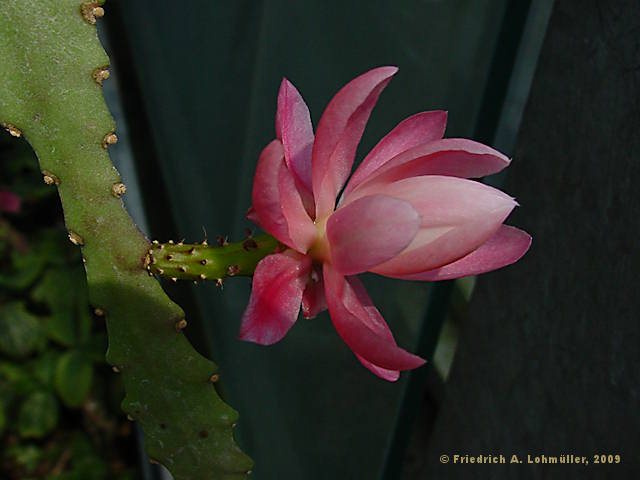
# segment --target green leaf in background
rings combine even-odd
[[[0,257],[4,256],[8,249],[10,244],[9,239],[11,235],[11,231],[8,224],[6,222],[0,221]]]
[[[0,399],[0,436],[1,436],[3,432],[6,425],[6,409],[4,401],[1,397]]]
[[[40,356],[32,361],[29,365],[30,372],[32,373],[33,378],[39,382],[42,386],[53,389],[54,385],[54,379],[57,362],[59,355],[56,351],[51,350],[47,350]]]
[[[71,276],[67,268],[53,268],[47,270],[40,281],[31,292],[31,298],[36,301],[46,305],[54,312],[72,313],[73,309],[73,294]]]
[[[81,480],[100,480],[108,478],[108,470],[107,466],[94,449],[88,437],[78,432],[75,436],[71,444],[72,458],[74,458],[73,467],[71,475],[67,478]]]
[[[46,323],[46,332],[49,338],[65,346],[72,346],[86,341],[89,335],[91,327],[91,318],[88,308],[88,297],[85,278],[81,265],[71,268],[67,267],[48,269],[41,280],[31,293],[31,298],[37,302],[44,304],[50,309],[51,314]]]
[[[0,150],[2,150],[0,158],[10,158],[10,161],[0,162],[0,177],[11,179],[11,190],[28,202],[35,201],[54,194],[55,190],[42,182],[42,177],[35,154],[24,139],[16,139],[3,130],[0,133]]]
[[[67,233],[61,228],[50,228],[41,230],[38,234],[38,238],[33,241],[34,245],[33,248],[38,251],[40,255],[46,258],[47,265],[51,265],[68,266],[70,262],[76,261],[78,264],[80,261],[80,254],[68,240]]]
[[[0,352],[5,354],[11,357],[18,358],[24,357],[32,353],[43,345],[44,338],[40,322],[37,317],[30,313],[22,302],[11,302],[0,307]]]
[[[17,444],[7,448],[4,454],[5,459],[10,459],[14,463],[20,466],[29,474],[35,471],[42,457],[42,451],[37,446],[29,444]]]
[[[71,312],[56,312],[46,318],[45,327],[46,335],[52,340],[64,346],[69,347],[73,346],[76,342],[75,322]]]
[[[65,448],[69,451],[72,459],[69,469],[59,474],[47,476],[47,480],[105,480],[113,478],[109,473],[109,468],[102,457],[98,453],[87,436],[78,432],[70,440]]]
[[[88,396],[91,386],[93,374],[93,368],[91,363],[87,357],[78,351],[69,351],[60,356],[56,365],[55,376],[55,387],[64,404],[69,407],[77,407],[82,405]]]
[[[12,269],[8,269],[6,273],[0,273],[0,286],[13,290],[22,291],[29,287],[40,275],[46,263],[46,259],[38,252],[31,250],[24,252],[19,252],[15,249],[12,253]]]
[[[11,252],[11,263],[0,275],[0,286],[15,291],[23,291],[32,285],[42,273],[46,265],[55,265],[64,266],[71,260],[78,257],[78,252],[71,248],[64,232],[60,229],[43,229],[36,238],[27,239],[28,247],[26,251],[15,249]],[[10,233],[8,229],[3,235],[0,231],[0,236],[9,238]]]
[[[136,472],[130,471],[129,472],[125,472],[121,473],[115,477],[115,480],[135,480],[137,477],[135,473]]]
[[[8,403],[13,396],[23,396],[31,393],[38,388],[38,384],[23,365],[18,365],[8,362],[0,361],[0,388],[4,401]]]
[[[108,344],[106,334],[102,332],[92,334],[90,337],[79,349],[90,360],[95,363],[103,364],[106,363],[105,356]]]
[[[70,271],[74,287],[75,299],[75,311],[77,343],[80,344],[87,342],[90,336],[93,319],[90,313],[89,296],[83,265],[79,265]]]
[[[31,394],[21,405],[18,417],[18,432],[21,437],[26,438],[41,438],[46,435],[54,429],[58,422],[59,408],[58,402],[54,395],[48,392],[39,391]]]

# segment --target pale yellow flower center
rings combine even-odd
[[[314,222],[317,232],[316,239],[312,245],[308,252],[315,262],[321,263],[330,262],[331,258],[329,243],[326,234],[326,226],[329,216],[320,219],[316,219]]]

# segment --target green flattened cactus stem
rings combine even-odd
[[[125,192],[125,188],[107,153],[107,147],[117,141],[114,123],[101,95],[101,84],[108,76],[109,60],[98,40],[94,22],[105,13],[100,2],[80,2],[76,0],[0,0],[0,123],[14,136],[24,135],[37,154],[45,183],[58,188],[71,241],[82,249],[92,305],[106,318],[109,336],[107,359],[122,376],[126,392],[122,405],[125,412],[140,423],[145,433],[147,451],[153,460],[165,465],[177,480],[236,480],[245,479],[253,463],[234,443],[232,430],[238,415],[219,398],[212,383],[218,379],[217,366],[196,352],[180,332],[186,325],[183,311],[166,296],[157,282],[146,274],[145,261],[151,245],[140,233],[124,209],[120,198]]]
[[[208,280],[216,281],[221,287],[223,277],[244,276],[251,276],[260,260],[281,248],[279,242],[269,235],[258,235],[237,243],[229,243],[221,240],[217,246],[209,245],[205,242],[194,244],[177,243],[172,242],[160,243],[154,241],[145,261],[147,269],[151,274],[156,274],[169,278],[174,281],[181,280],[203,281]]]

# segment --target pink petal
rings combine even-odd
[[[303,317],[308,319],[313,318],[323,311],[327,309],[326,300],[324,290],[324,284],[321,271],[316,270],[316,266],[312,268],[311,277],[304,291],[302,301],[302,309]]]
[[[398,370],[392,370],[386,369],[379,367],[368,361],[361,356],[357,354],[355,354],[356,357],[363,365],[377,376],[383,379],[391,382],[395,382],[399,379],[400,373]]]
[[[396,276],[396,278],[408,280],[435,281],[453,279],[473,275],[477,275],[498,269],[516,262],[528,251],[532,240],[530,235],[523,231],[511,226],[502,225],[496,233],[476,250],[458,260],[439,268],[414,274]]]
[[[274,140],[264,148],[259,158],[253,185],[252,196],[253,207],[249,212],[250,217],[266,231],[288,246],[302,252],[306,252],[315,232],[315,227],[306,212],[292,176],[285,164],[282,143],[278,140]]]
[[[314,224],[306,210],[292,174],[285,164],[281,162],[278,181],[281,211],[287,223],[289,236],[296,250],[305,254],[316,238],[317,232]]]
[[[356,278],[346,279],[329,264],[324,264],[323,269],[325,285],[325,292],[331,318],[336,330],[343,340],[355,354],[378,368],[372,370],[375,374],[384,373],[379,370],[394,371],[413,369],[424,364],[424,360],[398,347],[395,342],[386,324],[365,293],[363,298],[364,289]],[[390,374],[382,377],[389,378]]]
[[[0,190],[0,212],[16,213],[20,210],[21,206],[21,198],[12,192],[4,190]]]
[[[409,202],[421,217],[421,227],[409,246],[401,253],[388,261],[371,269],[377,273],[390,276],[417,273],[441,267],[467,255],[488,240],[497,230],[516,204],[512,198],[498,190],[478,182],[454,177],[432,176],[424,176],[405,179],[389,184],[383,184],[363,189],[367,193],[385,195]],[[357,196],[363,193],[358,189],[350,196]],[[353,203],[358,200],[349,200]]]
[[[263,149],[260,155],[256,169],[252,191],[252,199],[254,214],[262,228],[283,243],[293,247],[293,243],[289,237],[288,226],[280,207],[279,178],[280,167],[284,164],[284,152],[280,140],[274,140]]]
[[[312,153],[312,177],[313,191],[316,202],[316,218],[323,218],[334,209],[337,194],[344,184],[350,173],[357,147],[371,112],[381,92],[396,72],[397,67],[381,67],[369,71],[348,83],[331,100],[319,121]]]
[[[510,161],[508,157],[486,145],[467,139],[442,139],[415,147],[400,154],[389,160],[360,183],[360,188],[365,188],[377,183],[388,183],[409,177],[428,175],[437,175],[467,178],[480,178],[500,171],[509,165]]]
[[[311,173],[311,156],[314,139],[313,129],[308,108],[298,91],[285,77],[281,84],[278,97],[277,120],[276,132],[283,142],[286,163],[296,178],[308,192],[312,192]]]
[[[239,335],[240,339],[264,345],[269,345],[281,340],[297,319],[300,308],[303,291],[306,285],[311,266],[311,259],[290,250],[283,253],[269,255],[261,260],[257,266],[253,277],[251,297],[242,318],[242,322]]]
[[[251,221],[259,226],[261,226],[259,222],[259,218],[255,209],[255,208],[251,205],[247,211],[246,217]]]
[[[326,227],[326,233],[330,248],[332,265],[343,275],[351,275],[365,271],[392,258],[408,246],[418,231],[421,221],[418,213],[409,202],[382,195],[374,195],[361,198],[339,209],[329,217]]]
[[[440,139],[444,134],[447,118],[447,111],[429,111],[419,113],[404,120],[400,123],[377,144],[365,158],[351,177],[344,191],[343,196],[347,195],[351,190],[367,179],[368,176],[382,165],[397,155],[417,146]]]
[[[346,279],[352,288],[364,310],[369,317],[371,327],[382,337],[396,344],[390,329],[368,295],[363,285],[357,277],[350,277]],[[396,382],[399,378],[400,374],[399,370],[392,370],[381,368],[370,362],[360,355],[355,354],[359,361],[376,375],[388,381]],[[359,310],[356,303],[356,305],[355,312]]]

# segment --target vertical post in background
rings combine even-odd
[[[640,47],[640,10],[634,1],[602,2],[592,0],[555,3],[514,155],[517,160],[506,179],[505,190],[517,194],[520,205],[513,220],[533,235],[533,246],[523,260],[505,271],[490,274],[479,280],[471,304],[471,318],[461,331],[459,352],[451,373],[445,401],[436,424],[424,478],[460,479],[475,475],[497,479],[542,477],[553,471],[566,478],[637,478],[640,471],[637,373],[640,368],[640,325],[636,316],[640,308],[637,286],[640,201],[636,188],[640,180]],[[443,465],[440,455],[507,455],[507,465]],[[573,455],[585,456],[591,465],[544,465],[527,461],[543,454],[549,456]],[[594,465],[594,454],[612,455],[614,464]],[[509,464],[511,454],[518,455],[523,464]]]

